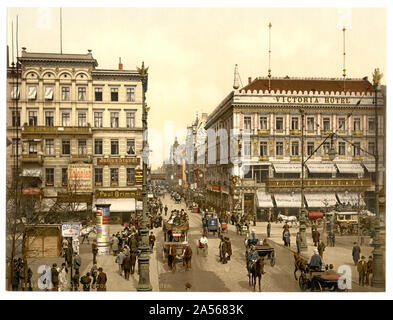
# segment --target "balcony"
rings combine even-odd
[[[258,130],[258,135],[270,135],[270,130]]]
[[[42,156],[43,155],[33,154],[22,154],[20,161],[23,163],[32,163],[41,164],[43,163]]]
[[[332,130],[321,130],[321,135],[330,135],[334,132]]]
[[[47,135],[45,134],[52,135],[58,134],[77,135],[92,135],[92,131],[90,126],[83,127],[65,126],[32,126],[24,125],[22,129],[22,135]]]
[[[300,162],[301,160],[301,156],[297,156],[299,155],[295,156],[290,156],[290,161],[293,162]]]
[[[314,179],[304,179],[304,185],[305,189],[330,188],[336,191],[342,189],[343,191],[353,189],[366,189],[371,187],[372,183],[370,179],[360,179],[338,178],[316,178]],[[301,187],[301,179],[278,179],[273,178],[268,180],[267,184],[267,188],[271,191],[282,189],[290,189],[291,192],[296,190],[300,191]]]
[[[361,130],[353,130],[352,133],[353,136],[363,136],[363,131]]]
[[[70,162],[72,163],[75,162],[79,162],[92,163],[92,156],[87,154],[72,154],[70,158]]]
[[[290,135],[293,135],[300,136],[302,132],[300,131],[302,130],[290,130]]]
[[[264,162],[268,162],[269,160],[269,156],[260,156],[259,159],[259,161]]]

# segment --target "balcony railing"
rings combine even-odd
[[[325,178],[327,179],[319,178],[312,179],[304,179],[304,188],[334,188],[336,189],[341,188],[345,189],[352,188],[368,188],[372,186],[372,183],[370,179],[364,179],[334,178]],[[276,179],[274,178],[267,181],[267,187],[270,189],[277,189],[281,188],[290,189],[301,189],[301,179]]]
[[[258,130],[258,135],[269,135],[270,134],[270,130],[262,129],[264,130],[260,129],[262,130]]]
[[[89,126],[84,127],[66,126],[32,126],[24,125],[22,129],[22,134],[84,134],[92,134],[91,127]]]
[[[301,130],[290,130],[290,135],[301,135]]]
[[[269,161],[269,156],[259,156],[259,161],[264,161],[265,162]]]
[[[22,154],[21,158],[21,162],[28,163],[35,163],[42,164],[42,155],[34,154]]]

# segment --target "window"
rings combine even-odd
[[[101,168],[95,168],[94,173],[95,181],[95,185],[98,186],[102,186],[103,180],[103,169]]]
[[[355,117],[354,120],[354,126],[353,126],[355,131],[361,130],[361,119],[359,117]]]
[[[20,126],[20,112],[18,111],[12,111],[12,126]]]
[[[338,154],[341,156],[345,156],[346,152],[346,143],[344,142],[339,142],[338,147],[339,147]]]
[[[292,117],[291,122],[291,130],[298,130],[299,128],[299,118],[297,117]]]
[[[111,186],[118,186],[119,170],[118,168],[111,168],[110,170]]]
[[[356,156],[360,156],[361,152],[359,151],[361,151],[360,146],[360,142],[355,142],[353,145],[353,154],[354,158]]]
[[[283,118],[281,117],[277,117],[276,120],[276,130],[283,130]]]
[[[135,139],[127,139],[127,155],[135,155]]]
[[[103,153],[103,143],[102,139],[95,139],[94,142],[94,153],[100,155]]]
[[[119,112],[112,112],[110,113],[111,119],[111,127],[114,128],[118,128],[119,126]]]
[[[111,88],[111,101],[118,101],[118,88]]]
[[[37,126],[37,111],[30,111],[29,110],[28,115],[29,126]]]
[[[368,144],[368,151],[371,155],[368,156],[375,155],[375,142],[371,141],[369,141]]]
[[[102,90],[102,88],[95,88],[95,101],[103,101]]]
[[[94,126],[97,127],[103,127],[103,113],[101,112],[94,112]]]
[[[130,102],[134,102],[135,100],[135,88],[133,87],[129,88],[127,88],[127,101]]]
[[[62,101],[69,101],[70,99],[70,87],[62,87]]]
[[[266,141],[262,141],[261,143],[260,141],[260,155],[261,157],[266,156],[268,156],[268,146]]]
[[[78,87],[78,100],[81,101],[85,101],[86,99],[86,87]]]
[[[111,154],[114,155],[118,155],[119,153],[119,141],[116,139],[112,139],[111,142]]]
[[[86,112],[79,112],[78,115],[78,126],[83,127],[87,125],[86,114]]]
[[[68,139],[64,139],[66,140],[62,140],[62,155],[70,155],[71,149],[70,140]]]
[[[62,112],[62,126],[70,126],[70,112]]]
[[[48,100],[53,100],[54,92],[54,87],[52,86],[46,86],[45,89],[45,99]]]
[[[37,150],[38,150],[37,146],[37,142],[32,140],[28,142],[29,146],[29,154],[37,154]]]
[[[307,130],[310,131],[314,131],[314,117],[307,117]]]
[[[298,156],[299,154],[299,143],[298,141],[294,141],[293,143],[292,141],[292,146],[291,150],[292,152],[292,156]]]
[[[68,184],[68,169],[66,168],[62,168],[62,186],[67,186]]]
[[[135,169],[133,168],[127,168],[127,184],[129,185],[133,185],[135,182]]]
[[[126,122],[127,128],[134,128],[135,126],[135,112],[127,112],[126,117]]]
[[[329,154],[330,146],[330,142],[325,142],[323,145],[323,150],[325,155],[328,155]]]
[[[311,155],[314,151],[314,142],[308,142],[307,145],[307,155],[310,156],[311,156]]]
[[[22,152],[22,144],[20,139],[13,138],[12,141],[12,155],[17,155],[17,150],[19,156]]]
[[[251,141],[245,141],[244,144],[244,156],[251,156]]]
[[[46,185],[49,186],[53,186],[54,184],[54,168],[46,168],[45,171],[46,175],[45,173],[45,177]]]
[[[78,142],[78,154],[81,155],[86,155],[87,153],[87,141],[84,139],[79,139]]]
[[[54,126],[54,112],[52,111],[45,111],[45,125],[48,126]]]
[[[268,125],[267,118],[266,116],[261,116],[260,119],[260,129],[263,130],[267,130],[268,128],[267,123]]]
[[[330,118],[323,118],[323,130],[325,131],[329,131],[330,129]]]
[[[244,129],[252,130],[251,129],[251,116],[244,116]]]
[[[31,100],[36,100],[37,96],[37,87],[35,86],[28,86],[28,99]]]
[[[346,130],[346,119],[344,118],[339,118],[338,121],[338,130]]]
[[[283,156],[283,142],[276,142],[276,156]]]
[[[51,156],[55,155],[54,143],[54,139],[46,139],[45,142],[45,154]]]
[[[375,118],[368,118],[368,130],[371,131],[375,131]]]

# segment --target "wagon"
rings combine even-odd
[[[275,254],[275,249],[268,244],[264,244],[266,245],[255,245],[255,249],[260,257],[266,258],[266,259],[270,260],[270,264],[273,268],[274,266],[276,261]],[[251,244],[249,241],[250,245],[247,247],[246,252],[246,257],[247,259],[250,249]],[[250,240],[252,239],[247,239]]]
[[[339,283],[340,276],[336,274],[329,274],[326,272],[327,266],[322,268],[321,271],[311,271],[307,265],[306,271],[302,273],[299,279],[299,286],[302,291],[306,291],[308,290],[320,292],[325,291],[333,291],[342,292],[348,290],[339,288],[338,281]]]
[[[189,225],[188,221],[180,225],[171,224],[164,220],[163,225],[163,233],[164,237],[163,252],[163,260],[167,259],[168,255],[168,248],[172,245],[176,246],[177,256],[176,261],[182,261],[181,255],[184,249],[188,244],[188,235]]]
[[[212,233],[213,233],[214,237],[216,234],[216,232],[218,237],[220,233],[220,228],[218,219],[216,218],[208,218],[207,221],[207,234]]]

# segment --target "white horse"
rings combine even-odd
[[[287,216],[280,214],[278,214],[278,219],[286,223],[290,222],[293,226],[293,224],[297,224],[297,220],[298,221],[296,216]]]

